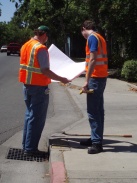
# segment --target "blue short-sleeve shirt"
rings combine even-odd
[[[88,38],[88,45],[91,53],[92,52],[99,50],[98,49],[98,40],[94,35],[90,35]]]

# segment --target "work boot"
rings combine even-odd
[[[24,150],[24,155],[27,156],[45,156],[47,153],[43,151],[35,150],[37,151],[30,151]]]
[[[102,144],[92,144],[92,145],[88,150],[88,154],[95,154],[99,153],[103,151]]]
[[[85,146],[92,146],[92,141],[90,137],[89,139],[80,141],[80,145]]]

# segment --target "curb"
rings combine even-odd
[[[50,153],[51,151],[50,156],[50,176],[51,178],[50,183],[65,183],[66,181],[66,171],[64,163],[63,155],[62,151],[60,151],[56,149],[52,150],[54,149],[51,150],[52,147],[50,145]]]
[[[70,148],[66,141],[65,144],[62,140],[61,142],[61,135],[62,137],[65,136],[61,133],[56,133],[58,134],[52,134],[54,135],[49,138],[49,144],[50,156],[49,163],[50,161],[49,173],[50,171],[51,182],[49,183],[68,183],[67,176],[67,170],[65,168],[65,164],[63,154],[64,151],[70,149]],[[72,94],[71,96],[71,92],[69,88],[67,88],[66,91],[69,96],[74,102],[77,106],[80,111],[81,115],[81,119],[80,119],[77,121],[76,121],[71,125],[63,129],[62,132],[70,130],[72,128],[87,118],[85,114],[86,113],[83,113],[80,105],[77,99],[74,98]]]
[[[64,159],[63,152],[67,150],[70,150],[70,148],[66,140],[65,142],[61,140],[62,134],[63,133],[56,133],[58,134],[53,133],[49,138],[48,147],[49,145],[49,155],[50,153],[49,162],[49,169],[50,179],[50,183],[68,183],[67,175],[67,171],[66,171]],[[77,103],[72,96],[70,91],[69,91],[67,87],[66,87],[64,91],[66,92],[66,94],[71,102],[70,106],[71,105],[73,105],[74,109],[78,116],[77,120],[74,122],[70,125],[68,125],[72,127],[74,125],[73,123],[78,123],[84,115],[83,114]],[[58,102],[58,100],[56,100],[56,95],[54,95],[55,101],[56,102]],[[57,112],[55,111],[54,111],[55,113]],[[60,87],[62,86],[57,86]],[[56,110],[58,110],[57,108]]]
[[[127,85],[131,88],[135,88],[133,89],[137,90],[137,86],[134,84],[127,83]]]

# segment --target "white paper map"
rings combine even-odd
[[[49,50],[50,67],[51,70],[60,76],[68,78],[69,80],[73,80],[74,79],[83,73],[85,69],[85,62],[81,62],[77,63],[72,60],[60,50],[53,44],[49,47],[48,52]]]

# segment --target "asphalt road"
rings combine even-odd
[[[15,55],[9,56],[6,55],[6,53],[0,53],[0,69],[1,67],[0,76],[0,144],[1,144],[15,133],[21,129],[23,125],[23,118],[24,104],[22,98],[22,86],[18,81],[18,75],[19,61],[19,57]]]
[[[7,56],[6,53],[0,53],[0,69],[1,67],[0,76],[0,144],[1,144],[23,128],[24,119],[25,105],[23,99],[22,87],[22,83],[19,83],[18,80],[19,60],[19,55],[15,55]],[[47,118],[52,116],[53,110],[52,100],[50,100],[50,101]]]

